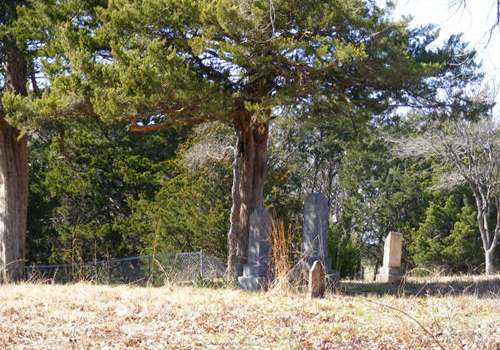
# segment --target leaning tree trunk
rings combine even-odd
[[[20,135],[19,131],[8,123],[0,112],[0,283],[19,280],[23,275],[25,247],[25,239],[27,216],[28,180],[27,145],[27,138]],[[6,55],[6,59],[4,63],[6,89],[16,94],[26,95],[27,65],[22,51],[17,48],[15,40],[8,39],[3,42]]]
[[[239,217],[232,216],[231,224],[238,222],[237,231],[229,240],[228,272],[233,273],[229,277],[233,279],[242,274],[243,266],[247,260],[247,255],[249,232],[249,222],[250,216],[255,209],[263,206],[264,192],[264,182],[267,165],[267,156],[268,122],[264,121],[259,121],[257,117],[245,111],[241,111],[235,118],[235,125],[238,135],[237,157],[239,164],[239,172],[232,170],[239,175],[239,192],[233,192],[233,210],[237,210],[235,203],[239,201]]]

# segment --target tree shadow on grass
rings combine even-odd
[[[337,291],[342,294],[355,296],[366,295],[376,295],[380,296],[385,295],[391,295],[403,297],[408,296],[420,297],[435,296],[459,296],[468,295],[483,298],[500,298],[500,275],[490,277],[482,276],[477,278],[456,276],[456,278],[450,277],[440,280],[441,279],[405,278],[401,282],[393,283],[389,283],[358,281],[341,281]]]

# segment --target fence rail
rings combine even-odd
[[[223,276],[225,269],[225,264],[220,260],[201,252],[175,253],[163,253],[152,256],[140,256],[117,259],[113,259],[80,264],[36,265],[25,266],[25,270],[28,280],[50,280],[57,283],[65,283],[75,281],[86,280],[101,283],[146,283],[161,284],[167,282],[180,282],[219,278]]]

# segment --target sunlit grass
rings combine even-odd
[[[21,284],[0,286],[0,349],[123,349],[128,348],[151,349],[203,349],[207,348],[248,349],[394,349],[498,349],[500,345],[500,297],[493,295],[480,298],[473,295],[436,296],[360,295],[331,294],[322,300],[311,300],[303,293],[251,293],[228,289],[210,289],[174,286],[157,288],[125,286],[103,286],[79,283],[72,285]]]

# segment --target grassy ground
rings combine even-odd
[[[310,300],[303,294],[272,291],[267,293],[248,293],[237,290],[184,287],[169,287],[99,286],[88,284],[60,285],[26,284],[0,286],[0,349],[236,349],[496,349],[500,349],[500,287],[500,276],[492,279],[463,279],[459,282],[468,285],[459,292],[457,286],[449,288],[455,280],[430,281],[420,280],[407,281],[407,285],[391,288],[381,285],[354,282],[344,283],[336,294],[331,294],[322,300]],[[438,294],[430,292],[435,283],[441,283]],[[478,285],[490,291],[478,294]]]

